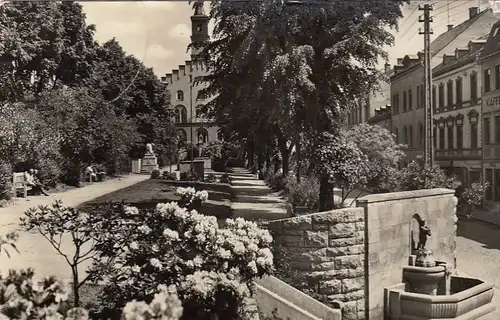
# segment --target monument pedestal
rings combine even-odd
[[[146,154],[143,158],[141,162],[141,173],[146,174],[151,174],[153,170],[158,169],[159,169],[159,167],[157,161],[157,157],[153,154]]]

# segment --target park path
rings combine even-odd
[[[241,217],[250,220],[272,220],[286,218],[286,209],[284,201],[279,195],[279,193],[275,192],[268,187],[264,181],[258,179],[256,175],[243,168],[233,168],[231,173],[229,173],[232,183],[232,188],[234,192],[234,197],[231,208],[233,212],[233,217]]]
[[[150,178],[149,175],[133,174],[129,174],[121,177],[107,180],[103,182],[94,183],[81,188],[77,188],[63,192],[54,193],[47,197],[43,196],[29,196],[25,199],[21,198],[14,203],[4,208],[0,208],[0,234],[4,235],[9,232],[16,231],[20,235],[17,244],[20,254],[9,249],[11,256],[9,259],[3,252],[0,256],[0,274],[6,274],[10,268],[17,270],[30,267],[34,269],[36,278],[54,275],[65,280],[69,279],[71,273],[63,257],[56,254],[55,250],[51,246],[48,241],[36,232],[28,232],[20,230],[19,222],[24,213],[27,209],[41,205],[49,205],[56,200],[61,200],[64,206],[69,206],[74,207],[98,197],[135,184]],[[73,254],[71,241],[63,241],[61,248],[63,252]]]

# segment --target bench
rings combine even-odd
[[[27,196],[28,191],[32,189],[32,187],[27,184],[26,177],[24,172],[17,172],[13,173],[13,190],[17,198],[17,194],[18,190],[22,190],[23,192],[23,197],[26,198]]]

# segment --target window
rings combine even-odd
[[[474,71],[470,76],[470,100],[472,101],[476,101],[478,97],[477,86],[477,75]]]
[[[359,123],[363,122],[362,117],[362,109],[360,106],[358,110],[359,114],[359,120],[358,118],[359,122]]]
[[[407,110],[407,93],[405,90],[403,93],[403,112],[406,112]]]
[[[177,100],[179,101],[183,101],[184,99],[184,94],[182,90],[178,90],[180,91],[177,91]]]
[[[454,149],[454,127],[448,127],[447,130],[447,144],[448,149]]]
[[[175,109],[175,122],[178,123],[186,123],[187,121],[187,110],[184,106],[180,105],[177,105]]]
[[[408,143],[410,147],[413,147],[413,128],[410,124],[409,131],[409,141]]]
[[[370,117],[370,112],[369,105],[365,105],[365,121],[367,121]]]
[[[493,183],[493,169],[488,169],[488,167],[485,171],[486,176],[485,177],[487,183],[488,181],[489,185],[489,186],[486,191],[486,200],[489,201],[493,201],[493,189],[492,191]]]
[[[500,116],[495,116],[495,129],[494,127],[495,133],[495,143],[500,144]]]
[[[399,130],[398,128],[394,128],[394,132],[396,137],[396,143],[399,144],[400,142]]]
[[[447,102],[448,110],[449,110],[453,108],[453,82],[451,81],[450,80],[447,84]]]
[[[500,65],[496,65],[498,66],[495,66],[495,89],[500,89]]]
[[[439,128],[439,149],[445,149],[445,132],[444,128]]]
[[[490,131],[491,130],[490,126],[491,126],[490,122],[490,118],[488,117],[489,118],[484,118],[484,142],[485,144],[489,144],[491,140]]]
[[[413,107],[413,100],[412,91],[413,90],[409,89],[408,94],[408,110],[410,110],[411,111]]]
[[[437,99],[436,94],[436,86],[433,86],[432,89],[432,106],[435,110],[437,106],[436,103]]]
[[[491,83],[490,85],[491,78],[490,80],[491,71],[490,69],[486,69],[485,71],[484,69],[484,92],[489,92],[491,89]]]
[[[439,86],[439,104],[438,106],[440,110],[443,110],[444,108],[444,84],[441,83]]]
[[[463,94],[462,79],[460,76],[456,81],[456,102],[457,108],[461,106],[463,99]]]
[[[408,129],[405,125],[404,128],[404,143],[408,145]]]
[[[421,87],[419,84],[416,88],[416,107],[417,109],[420,108],[421,104],[420,99],[420,93]]]
[[[424,143],[424,127],[422,123],[420,123],[419,126],[419,144],[422,146]]]
[[[394,114],[399,114],[399,94],[395,94],[394,96],[393,94],[393,110]]]
[[[423,85],[421,85],[420,98],[420,107],[425,107],[425,86]],[[434,92],[435,94],[435,90],[434,88]]]
[[[456,140],[457,149],[462,149],[463,147],[463,126],[457,126],[457,137],[456,135],[457,142]]]
[[[206,99],[206,95],[203,91],[199,91],[197,95],[197,100],[204,100]]]
[[[494,169],[494,189],[493,187],[494,193],[494,197],[493,201],[500,201],[500,170],[498,169]]]
[[[200,143],[207,143],[209,140],[208,132],[205,128],[201,128],[196,131],[197,142]]]
[[[471,148],[477,148],[478,146],[478,127],[477,123],[472,123],[471,126]]]

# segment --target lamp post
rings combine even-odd
[[[190,75],[189,83],[190,83],[189,91],[190,107],[190,117],[189,121],[190,125],[191,145],[191,156],[190,171],[193,172],[194,149],[193,138],[193,122],[192,124],[193,115],[192,88],[193,90],[192,79],[192,75]]]

